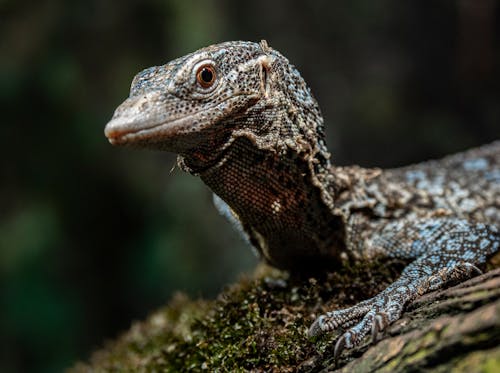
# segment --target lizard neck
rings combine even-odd
[[[319,173],[315,163],[308,159],[301,157],[292,150],[282,154],[258,148],[251,138],[241,136],[234,140],[231,146],[226,150],[224,158],[216,165],[200,173],[201,178],[222,200],[226,202],[237,217],[252,243],[269,263],[280,268],[301,271],[338,261],[344,248],[344,223],[341,217],[334,214],[332,207],[334,186],[325,183],[333,181],[332,174],[327,173],[326,169]]]

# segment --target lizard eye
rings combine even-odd
[[[215,69],[212,65],[206,64],[199,67],[196,73],[196,78],[199,85],[204,88],[208,88],[212,86],[214,83],[216,79],[216,73]]]

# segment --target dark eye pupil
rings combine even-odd
[[[203,68],[200,75],[202,80],[207,83],[209,83],[211,82],[213,78],[213,74],[211,70],[207,68]]]

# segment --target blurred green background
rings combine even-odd
[[[297,66],[312,88],[325,115],[330,148],[337,163],[392,167],[440,156],[493,140],[500,136],[500,8],[496,0],[430,1],[321,1],[139,0],[5,1],[0,1],[0,320],[0,371],[57,372],[71,365],[76,359],[86,359],[91,352],[167,301],[177,289],[193,296],[214,297],[222,287],[253,268],[257,261],[212,206],[210,193],[200,180],[172,169],[174,155],[110,147],[102,131],[117,105],[126,98],[132,77],[141,69],[162,63],[206,45],[227,40],[266,40]]]

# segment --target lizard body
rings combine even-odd
[[[359,343],[370,331],[374,336],[400,317],[405,304],[427,291],[441,287],[451,278],[464,278],[478,271],[500,246],[500,141],[443,159],[397,169],[386,170],[333,166],[325,143],[322,114],[315,99],[297,70],[286,58],[265,43],[227,42],[202,49],[164,65],[143,70],[134,78],[129,98],[118,108],[104,131],[112,144],[144,147],[175,152],[181,168],[200,177],[217,196],[217,207],[237,224],[265,260],[275,266],[293,271],[326,268],[333,269],[349,260],[370,261],[377,257],[400,258],[410,262],[399,279],[378,295],[348,309],[329,312],[319,317],[310,328],[309,334],[313,335],[339,328],[347,329],[336,343],[336,354]]]

